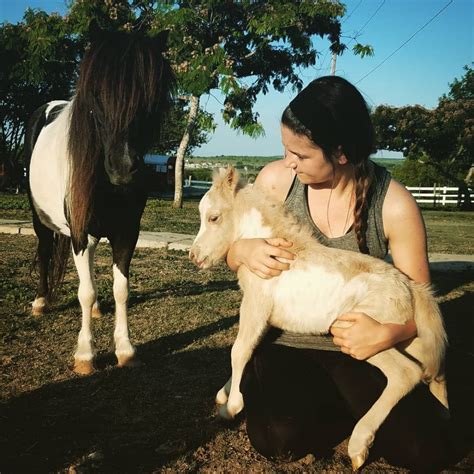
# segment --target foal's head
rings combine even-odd
[[[193,244],[189,254],[194,263],[201,268],[208,268],[214,265],[224,258],[236,237],[235,199],[235,195],[241,186],[238,172],[233,168],[229,168],[215,173],[212,187],[201,200],[199,207],[201,222],[200,230]]]

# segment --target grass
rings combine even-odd
[[[423,216],[427,227],[429,253],[473,254],[472,235],[474,235],[474,213],[449,210],[440,210],[422,209]],[[147,231],[166,232],[173,232],[197,235],[199,228],[199,215],[198,206],[199,198],[192,198],[185,200],[183,209],[173,209],[171,199],[150,198],[145,209],[140,229]],[[0,218],[9,219],[20,219],[31,220],[31,216],[26,195],[18,195],[0,194]]]
[[[110,248],[104,244],[99,245],[95,267],[103,317],[93,321],[98,370],[90,377],[78,377],[71,372],[72,357],[80,324],[80,309],[76,300],[77,278],[71,262],[51,312],[40,318],[30,316],[30,304],[35,292],[35,281],[29,277],[29,263],[35,248],[34,236],[0,235],[2,264],[0,268],[0,344],[4,350],[0,358],[0,418],[3,422],[0,437],[0,471],[5,472],[279,472],[351,472],[344,443],[337,447],[333,455],[325,458],[309,458],[289,464],[269,461],[257,454],[249,444],[243,422],[232,426],[223,425],[215,418],[214,395],[229,375],[230,347],[236,335],[240,294],[233,274],[222,265],[211,272],[197,272],[185,253],[151,249],[137,249],[132,263],[129,319],[132,338],[144,365],[135,369],[117,369],[112,351],[113,308]],[[472,383],[472,313],[474,284],[471,273],[434,270],[433,277],[445,318],[452,350],[447,367],[451,388],[450,399],[460,435],[472,437],[469,412],[473,403],[466,388]],[[459,452],[444,473],[472,472],[473,458],[460,436]],[[408,472],[376,458],[362,472]]]

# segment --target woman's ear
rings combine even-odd
[[[338,158],[337,160],[340,165],[344,165],[348,163],[347,157],[346,157],[344,153],[341,153]]]
[[[339,146],[336,154],[337,158],[337,163],[341,165],[344,165],[348,163],[348,160],[346,156],[343,151],[341,146]]]

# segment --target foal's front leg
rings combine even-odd
[[[256,297],[244,294],[241,305],[240,312],[239,331],[231,351],[232,374],[230,392],[226,404],[221,405],[219,409],[219,415],[225,419],[232,419],[244,408],[243,397],[240,391],[240,384],[245,367],[258,343],[265,333],[271,310],[271,303],[261,300],[257,301]],[[221,392],[226,390],[225,385],[218,394],[218,399],[224,400]]]
[[[84,252],[77,255],[73,252],[74,261],[79,277],[79,282],[78,297],[82,311],[82,323],[78,338],[77,348],[74,357],[75,361],[74,368],[74,372],[83,375],[88,375],[94,371],[93,361],[95,353],[93,345],[93,340],[91,328],[91,319],[94,305],[97,299],[97,291],[93,276],[93,259],[98,240],[91,240]]]

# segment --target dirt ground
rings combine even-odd
[[[215,416],[214,396],[230,374],[230,347],[236,333],[240,295],[234,276],[222,266],[212,272],[198,272],[184,253],[142,249],[137,251],[132,263],[130,313],[131,336],[143,365],[134,369],[117,369],[112,347],[113,306],[110,250],[104,245],[99,246],[96,272],[103,317],[94,321],[95,344],[98,352],[97,371],[89,377],[77,377],[71,370],[73,353],[80,324],[80,312],[76,297],[77,280],[71,265],[52,310],[39,319],[29,315],[36,284],[28,274],[35,243],[34,237],[0,235],[0,332],[2,352],[0,356],[0,469],[1,473],[52,472],[86,473],[99,472],[351,472],[345,441],[328,456],[311,455],[292,463],[269,461],[255,452],[248,440],[243,421],[232,426],[223,425]],[[450,342],[447,364],[449,395],[457,448],[443,473],[474,472],[474,453],[470,448],[473,437],[473,389],[474,279],[471,271],[448,272],[434,268],[433,277],[445,319]],[[362,472],[408,472],[374,458]]]

